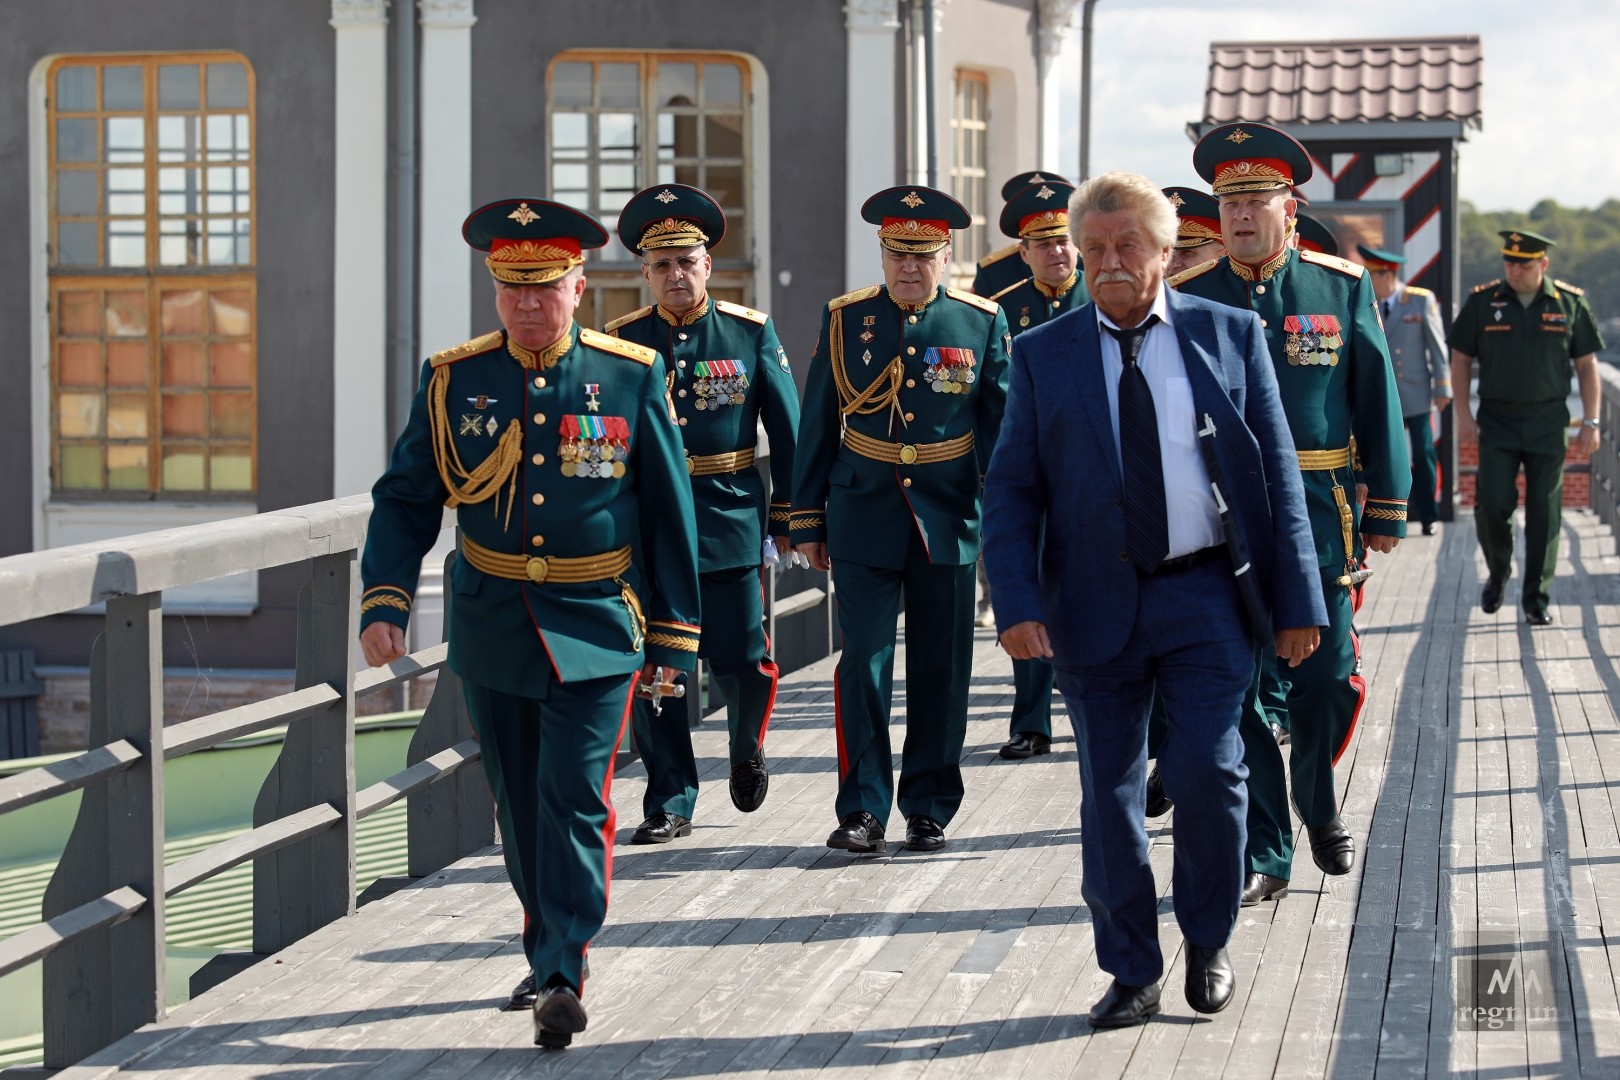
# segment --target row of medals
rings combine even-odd
[[[1337,350],[1343,343],[1339,334],[1325,335],[1318,332],[1311,331],[1288,334],[1285,341],[1285,357],[1291,366],[1336,366],[1339,361]]]
[[[694,383],[695,407],[699,410],[716,409],[725,404],[742,405],[745,399],[744,390],[747,384],[743,377],[701,378]]]
[[[932,392],[959,394],[967,393],[967,386],[976,380],[976,376],[972,369],[947,368],[940,365],[928,367],[923,376],[930,383]]]
[[[565,439],[559,445],[560,469],[564,476],[587,478],[623,478],[626,469],[627,449],[626,445],[599,440],[578,439]]]

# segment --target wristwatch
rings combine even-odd
[[[1598,430],[1600,426],[1599,421],[1595,419],[1588,419],[1582,418],[1581,424],[1594,430]]]

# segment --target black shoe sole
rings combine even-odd
[[[675,829],[667,835],[660,836],[644,833],[638,831],[632,835],[631,843],[637,845],[664,844],[669,843],[674,839],[690,835],[693,827],[689,823]]]
[[[1009,760],[1021,760],[1050,753],[1050,743],[1043,745],[1038,745],[1027,751],[1019,750],[1015,751],[1003,746],[998,752],[999,757]]]
[[[572,1034],[585,1031],[587,1024],[587,1018],[582,1005],[577,998],[567,995],[557,995],[545,1000],[534,1016],[534,1044],[549,1049],[561,1049],[570,1046]]]
[[[829,837],[826,846],[833,849],[850,851],[856,853],[880,853],[884,851],[885,845],[884,841],[880,839],[866,845],[862,845],[846,840],[839,840]]]
[[[1234,994],[1229,993],[1222,1001],[1214,1005],[1194,1003],[1188,996],[1188,1005],[1196,1012],[1205,1015],[1211,1015],[1223,1011],[1230,1003]]]
[[[1288,895],[1289,889],[1285,887],[1274,891],[1265,893],[1254,899],[1240,898],[1240,908],[1254,907],[1267,900],[1278,901]]]
[[[1094,1028],[1107,1029],[1114,1029],[1138,1026],[1144,1023],[1152,1016],[1158,1014],[1161,1010],[1161,1005],[1156,1003],[1144,1009],[1138,1016],[1128,1019],[1095,1019],[1088,1016],[1088,1021]]]
[[[904,847],[909,850],[923,852],[937,851],[947,845],[944,837],[936,838],[931,837],[916,840],[909,838],[904,842]]]

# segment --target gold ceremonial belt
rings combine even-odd
[[[460,543],[462,554],[473,567],[484,573],[511,580],[571,584],[613,579],[631,566],[631,548],[627,546],[606,553],[576,557],[531,557],[492,551],[463,536]]]
[[[926,464],[951,460],[965,455],[973,450],[974,435],[971,431],[954,439],[941,442],[924,444],[901,444],[871,438],[852,430],[845,430],[843,444],[859,455],[870,459],[896,464]]]
[[[1324,471],[1347,467],[1350,463],[1350,452],[1348,448],[1336,450],[1297,450],[1300,470],[1305,471]]]
[[[752,466],[755,461],[755,450],[751,448],[728,453],[712,455],[686,455],[686,465],[688,473],[693,476],[704,476],[738,472]]]

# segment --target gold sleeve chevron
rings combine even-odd
[[[360,608],[361,613],[380,607],[390,608],[409,614],[412,609],[411,594],[399,587],[388,585],[382,585],[366,590],[362,597]]]
[[[649,620],[645,642],[648,647],[656,646],[680,652],[697,653],[701,632],[700,626],[665,620]]]
[[[1407,521],[1407,506],[1405,500],[1379,499],[1369,497],[1366,501],[1365,507],[1363,512],[1365,517],[1372,520],[1395,521]]]

